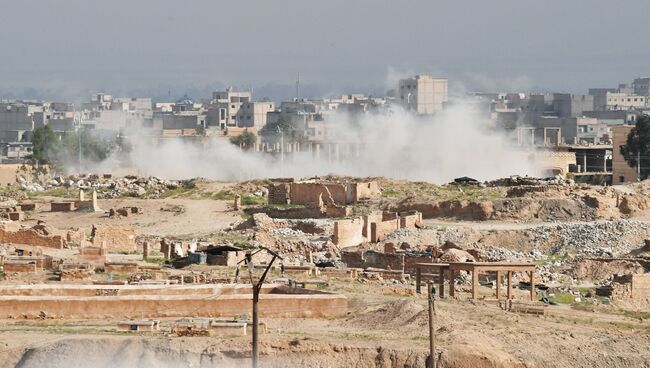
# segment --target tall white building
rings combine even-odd
[[[412,111],[421,114],[434,114],[442,110],[444,106],[448,101],[448,79],[439,79],[433,78],[429,75],[420,74],[414,77],[400,80],[398,88],[398,102],[408,111]]]

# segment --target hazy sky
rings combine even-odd
[[[290,95],[297,71],[308,93],[363,92],[383,93],[401,75],[422,72],[449,77],[452,87],[475,90],[533,89],[585,92],[588,87],[613,86],[641,75],[650,75],[650,35],[648,28],[649,0],[495,0],[403,1],[389,0],[335,0],[321,1],[299,0],[222,1],[214,0],[120,0],[100,1],[78,0],[0,0],[0,97],[33,93],[58,94],[65,97],[100,90],[163,95],[201,94],[229,83],[240,88],[255,87],[260,93],[271,94],[274,89]]]

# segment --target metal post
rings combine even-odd
[[[434,318],[435,312],[435,290],[430,280],[427,283],[428,298],[428,302],[429,326],[429,331],[430,353],[429,358],[427,362],[427,367],[433,368],[437,367],[436,355],[435,344],[435,322]]]
[[[254,281],[253,274],[252,254],[248,253],[245,259],[248,266],[250,280],[253,290],[253,306],[252,311],[253,315],[252,340],[252,368],[258,368],[259,356],[258,340],[259,325],[258,308],[260,291],[266,277],[276,258],[283,258],[273,252],[266,249],[273,256],[257,283]]]

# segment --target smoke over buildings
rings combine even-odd
[[[530,152],[512,147],[511,141],[504,132],[491,129],[487,122],[473,109],[459,104],[434,117],[417,117],[398,108],[379,114],[367,114],[357,117],[344,113],[337,113],[328,117],[331,128],[335,133],[316,149],[316,144],[302,143],[299,149],[294,144],[291,151],[268,153],[251,150],[245,151],[223,139],[207,137],[200,142],[169,138],[154,146],[135,135],[131,136],[130,142],[133,148],[126,161],[137,173],[176,179],[199,177],[222,180],[237,180],[283,176],[302,177],[331,174],[359,176],[382,176],[400,179],[419,180],[441,183],[460,176],[469,176],[483,180],[516,174],[523,175],[539,175],[540,171],[530,159]]]

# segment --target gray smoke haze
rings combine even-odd
[[[227,181],[286,176],[297,177],[332,174],[356,176],[376,176],[443,183],[461,176],[469,176],[481,180],[485,180],[512,175],[538,175],[542,172],[531,159],[531,152],[515,148],[506,134],[492,128],[472,109],[465,106],[456,106],[433,118],[419,118],[395,108],[388,114],[370,114],[354,119],[345,114],[336,114],[327,121],[338,134],[330,140],[339,143],[340,160],[336,161],[335,146],[322,145],[319,159],[303,145],[302,152],[286,152],[282,161],[279,154],[274,155],[242,150],[223,139],[213,138],[201,143],[192,143],[178,139],[168,139],[156,146],[136,136],[130,140],[133,147],[129,159],[136,172],[141,175],[151,175],[171,179],[182,179],[200,177]],[[362,142],[358,149],[354,144],[345,146],[345,142]]]

